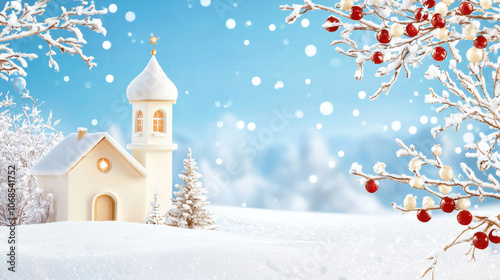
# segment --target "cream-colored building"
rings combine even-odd
[[[53,221],[94,221],[113,220],[143,223],[146,216],[149,211],[154,191],[158,191],[162,209],[167,210],[171,208],[172,188],[172,151],[177,150],[177,145],[172,143],[172,110],[178,95],[177,89],[163,71],[153,55],[146,68],[129,84],[126,93],[132,107],[132,142],[126,146],[132,152],[132,156],[107,133],[103,132],[89,134],[85,128],[79,128],[77,133],[68,135],[31,169],[31,174],[38,177],[38,186],[54,196],[54,212]]]

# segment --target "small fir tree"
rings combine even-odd
[[[159,201],[158,200],[158,193],[155,189],[154,195],[154,199],[151,203],[152,208],[151,210],[148,214],[145,220],[146,224],[165,225],[165,219],[164,215],[161,210],[161,205]]]
[[[184,160],[184,169],[183,174],[178,174],[184,183],[183,185],[176,184],[175,187],[179,190],[173,194],[175,194],[177,198],[171,200],[173,201],[172,209],[168,211],[166,216],[168,225],[179,227],[192,229],[196,228],[203,229],[214,229],[218,226],[215,225],[216,219],[210,211],[206,208],[210,204],[207,200],[206,191],[199,180],[203,176],[195,170],[197,170],[196,162],[192,155],[191,149],[189,149],[188,158]]]

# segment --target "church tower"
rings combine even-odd
[[[132,151],[133,157],[146,168],[149,173],[146,178],[146,198],[152,201],[154,192],[157,189],[162,210],[168,210],[171,208],[172,190],[172,151],[177,150],[177,145],[172,143],[172,110],[178,96],[178,92],[176,87],[163,71],[155,57],[156,52],[153,48],[152,56],[149,62],[145,68],[128,86],[126,91],[127,97],[132,106],[132,143],[127,145],[127,148]],[[143,213],[145,218],[147,213]]]

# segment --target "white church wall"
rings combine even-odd
[[[143,223],[148,210],[149,200],[146,196],[146,177],[144,177],[132,166],[104,139],[69,172],[69,184],[68,201],[69,207],[67,220],[92,220],[92,209],[95,196],[104,192],[108,192],[116,197],[116,220]],[[97,168],[97,161],[101,158],[105,158],[109,160],[111,164],[110,172],[104,173],[100,172]]]

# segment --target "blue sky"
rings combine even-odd
[[[393,140],[397,137],[425,148],[429,152],[434,140],[430,138],[431,121],[442,123],[444,115],[439,116],[423,100],[428,88],[438,85],[423,78],[426,67],[414,70],[410,80],[400,79],[389,95],[370,102],[367,98],[361,99],[359,92],[373,93],[385,79],[374,77],[375,66],[366,67],[363,82],[354,80],[355,65],[353,59],[340,55],[328,44],[340,34],[327,32],[320,26],[329,15],[323,12],[308,13],[292,25],[285,24],[286,11],[279,10],[279,5],[294,1],[205,0],[151,1],[95,1],[96,6],[105,8],[115,3],[116,12],[101,16],[107,35],[83,31],[88,44],[84,48],[85,54],[94,56],[98,66],[91,70],[77,57],[58,53],[59,73],[48,67],[47,45],[37,37],[11,43],[16,50],[38,54],[39,58],[29,62],[27,86],[33,96],[45,102],[41,110],[52,110],[55,117],[62,120],[58,127],[65,135],[74,132],[81,126],[89,127],[89,132],[109,131],[125,145],[130,139],[131,108],[125,96],[126,87],[145,67],[151,56],[147,38],[153,33],[159,38],[157,60],[179,90],[178,102],[174,107],[174,139],[180,146],[174,155],[175,173],[179,172],[188,146],[193,147],[195,156],[205,169],[207,184],[217,181],[212,179],[227,172],[230,158],[241,165],[241,171],[232,177],[231,183],[212,196],[215,203],[222,204],[304,210],[362,212],[362,206],[345,211],[320,198],[322,191],[332,194],[343,188],[361,188],[353,177],[347,174],[353,160],[364,164],[367,172],[377,160],[398,165],[392,169],[403,173],[407,163],[394,157],[397,146]],[[463,146],[463,134],[474,135],[475,125],[457,132],[450,131],[445,139],[447,156],[453,167],[464,157],[464,152],[456,153],[454,148]],[[391,201],[404,199],[405,187],[386,182],[387,188],[371,198],[386,206]],[[325,142],[325,156],[315,169],[314,159],[305,160],[318,138]],[[270,125],[277,116],[276,112],[293,115],[279,131],[270,130]],[[72,5],[71,1],[50,1],[48,15],[55,15],[59,5]],[[290,187],[288,170],[277,171],[281,166],[293,166],[295,187]],[[323,102],[330,102],[334,108],[331,115],[321,114],[320,107]],[[355,34],[353,38],[369,43],[374,43],[373,34]],[[14,90],[10,81],[0,83],[3,92]],[[315,55],[307,56],[305,50],[310,44],[316,47]],[[246,153],[236,147],[248,145],[254,152]],[[335,182],[338,175],[346,178],[343,187]],[[391,126],[396,121],[402,124],[397,132]],[[322,178],[317,174],[322,167],[327,167]],[[255,76],[262,81],[257,85],[251,83]],[[108,74],[113,76],[113,82],[105,81]],[[251,184],[261,184],[267,188],[259,189]],[[246,124],[243,129],[238,129],[237,122]],[[112,44],[108,49],[103,47],[104,41]],[[290,157],[291,151],[295,151],[298,156]],[[256,182],[246,179],[259,177]],[[240,140],[230,142],[227,137]]]

